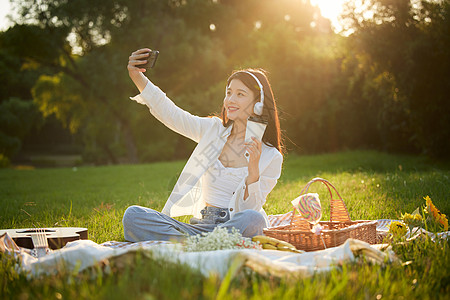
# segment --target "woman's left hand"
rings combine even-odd
[[[259,159],[260,161],[262,143],[259,141],[254,137],[252,137],[252,141],[245,144],[246,148],[246,150],[249,154],[248,173],[248,181],[252,181],[247,183],[249,184],[255,182],[260,179],[259,178]]]

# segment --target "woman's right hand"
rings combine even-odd
[[[138,67],[138,65],[141,65],[147,62],[146,58],[148,57],[151,51],[152,50],[148,48],[145,48],[134,51],[129,57],[127,68],[129,72],[130,76],[135,75],[136,75],[140,72],[145,72],[146,70],[142,68]]]
[[[147,62],[146,58],[150,55],[151,49],[144,48],[135,51],[130,55],[127,67],[130,77],[140,92],[142,92],[146,85],[148,80],[146,76],[141,72],[145,72],[146,70],[137,66],[137,65],[141,65]]]

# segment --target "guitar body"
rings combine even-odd
[[[81,239],[88,239],[88,232],[87,228],[69,227],[57,227],[55,228],[36,228],[18,229],[14,229],[0,230],[0,236],[6,233],[13,239],[18,246],[30,249],[34,248],[31,235],[38,233],[44,233],[48,241],[49,248],[54,249],[58,249],[63,247],[69,242]]]

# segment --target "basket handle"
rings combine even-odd
[[[331,199],[330,204],[330,221],[351,221],[348,211],[344,202],[342,198],[336,188],[328,181],[322,178],[317,177],[308,182],[301,192],[301,195],[305,194],[308,190],[312,183],[317,182],[321,182],[325,184],[330,194]],[[337,199],[333,198],[332,188],[339,198]],[[295,215],[295,208],[294,213]]]

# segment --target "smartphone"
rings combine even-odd
[[[156,62],[157,58],[159,54],[159,51],[155,50],[152,50],[150,53],[150,54],[147,59],[147,62],[143,64],[137,66],[140,68],[142,68],[148,70],[149,68],[153,68]]]

